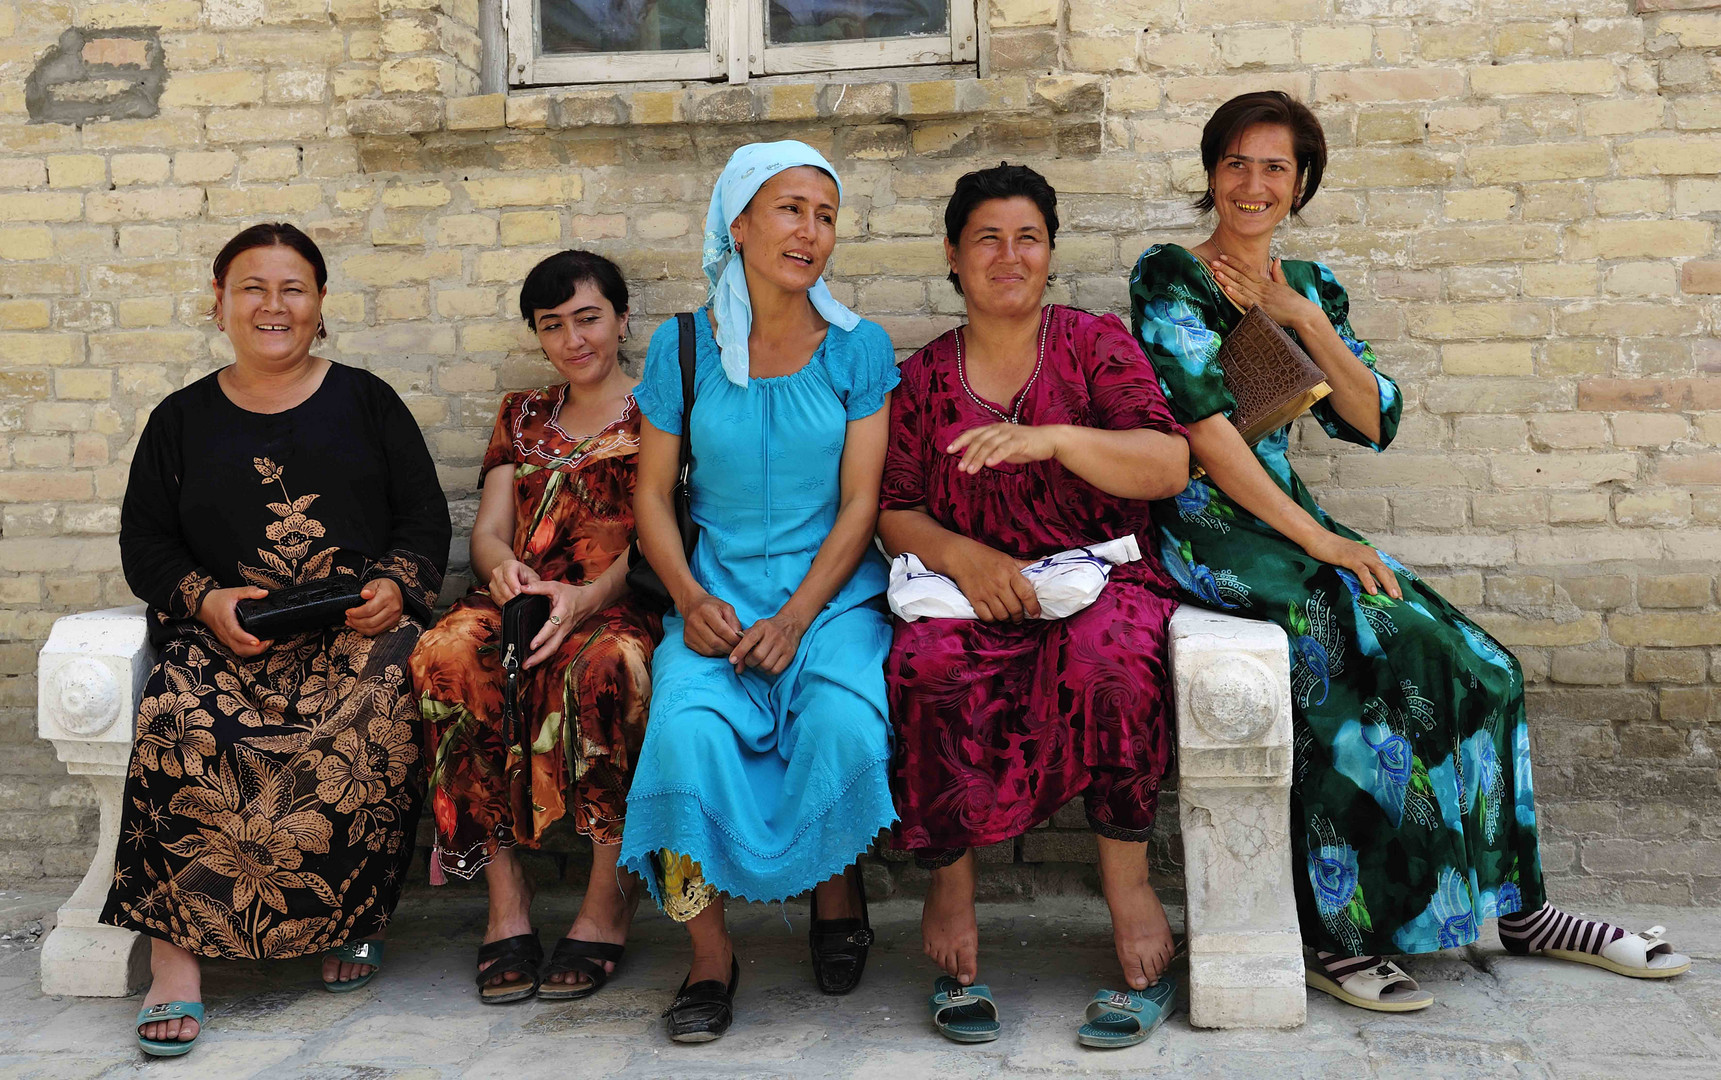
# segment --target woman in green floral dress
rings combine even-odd
[[[1317,954],[1308,982],[1349,1003],[1386,1011],[1420,1010],[1433,997],[1377,954],[1421,953],[1473,943],[1485,918],[1496,917],[1509,952],[1546,952],[1637,976],[1666,977],[1690,965],[1656,937],[1566,915],[1546,903],[1539,857],[1521,668],[1505,649],[1399,563],[1323,511],[1287,462],[1288,425],[1249,447],[1227,419],[1236,405],[1215,359],[1223,337],[1255,303],[1293,334],[1324,372],[1334,392],[1312,408],[1314,417],[1331,437],[1382,450],[1395,436],[1404,401],[1350,325],[1346,292],[1323,264],[1270,258],[1273,230],[1314,195],[1325,161],[1324,136],[1310,111],[1279,92],[1247,94],[1221,106],[1207,126],[1201,145],[1210,188],[1197,205],[1218,218],[1213,237],[1193,249],[1157,244],[1143,253],[1131,278],[1133,325],[1206,474],[1156,509],[1162,560],[1179,584],[1200,604],[1278,623],[1290,634],[1295,755],[1291,813],[1295,884],[1304,940]]]

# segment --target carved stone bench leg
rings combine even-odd
[[[44,942],[41,957],[42,988],[45,994],[116,997],[129,995],[146,981],[149,969],[149,940],[136,932],[97,924],[114,872],[124,780],[131,749],[138,696],[153,664],[153,652],[148,644],[142,606],[71,615],[57,620],[38,658],[38,733],[52,742],[70,774],[85,776],[95,790],[100,810],[100,834],[90,868],[72,897],[59,909],[56,926]]]
[[[1171,621],[1171,660],[1176,696],[1181,821],[1185,863],[1190,969],[1190,1024],[1201,1028],[1284,1028],[1302,1025],[1307,1017],[1302,950],[1291,880],[1289,789],[1292,761],[1288,642],[1279,627],[1184,606]]]

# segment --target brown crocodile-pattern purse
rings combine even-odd
[[[1258,304],[1251,307],[1223,339],[1216,360],[1222,371],[1224,384],[1237,403],[1229,419],[1251,446],[1308,410],[1312,405],[1332,392],[1321,370],[1304,351]],[[1204,471],[1198,465],[1191,474],[1198,478]]]

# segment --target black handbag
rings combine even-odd
[[[690,420],[694,397],[694,375],[696,362],[695,325],[693,313],[677,314],[679,325],[679,353],[683,403],[678,478],[672,494],[675,517],[685,556],[691,559],[699,530],[691,515],[689,483],[692,460]],[[630,591],[647,606],[662,614],[673,607],[673,598],[640,549],[637,538],[629,546],[626,583]]]
[[[552,605],[549,596],[521,592],[502,607],[501,645],[502,663],[505,679],[502,708],[504,738],[509,746],[519,743],[520,751],[520,766],[524,781],[524,805],[511,805],[516,822],[532,822],[532,730],[522,710],[520,698],[523,662],[530,656],[530,644],[548,620]]]
[[[365,603],[361,593],[364,584],[355,577],[343,575],[271,591],[266,597],[239,601],[234,609],[241,628],[261,640],[269,641],[337,624],[343,621],[346,611]]]

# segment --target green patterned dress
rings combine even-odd
[[[1304,940],[1311,947],[1348,955],[1421,953],[1473,943],[1485,918],[1537,909],[1545,899],[1538,852],[1521,668],[1505,649],[1384,551],[1381,556],[1400,578],[1404,600],[1367,595],[1351,572],[1322,562],[1237,505],[1205,477],[1155,508],[1162,562],[1197,604],[1279,624],[1290,636],[1295,758],[1291,810],[1295,886]],[[1235,407],[1215,360],[1223,336],[1240,317],[1196,256],[1176,245],[1155,245],[1142,255],[1131,278],[1132,324],[1159,377],[1176,418],[1187,425]],[[1289,285],[1319,304],[1352,352],[1373,370],[1377,359],[1350,327],[1346,292],[1320,263],[1284,261]],[[1364,541],[1322,510],[1287,461],[1288,425],[1255,445],[1255,456],[1281,489],[1330,531]],[[1377,372],[1382,427],[1378,444],[1356,430],[1325,400],[1311,410],[1328,435],[1381,451],[1396,432],[1403,404],[1396,384]]]

